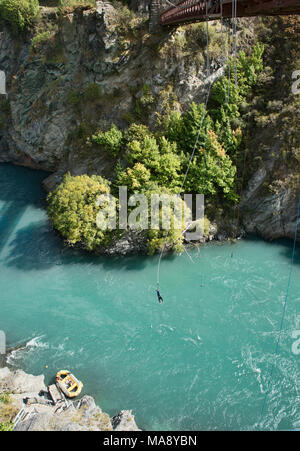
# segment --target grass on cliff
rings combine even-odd
[[[14,404],[11,398],[10,393],[0,393],[0,431],[12,431],[14,427],[12,421],[18,412],[18,410]]]
[[[96,6],[96,0],[59,0],[58,3],[58,11],[63,14],[73,12],[76,8],[80,7],[85,8],[91,8]]]

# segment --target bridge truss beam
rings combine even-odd
[[[176,5],[161,11],[160,18],[160,24],[164,26],[167,25],[173,25],[192,22],[211,20],[216,20],[221,18],[221,10],[223,18],[231,18],[233,14],[233,0],[181,0],[179,1],[173,0],[169,2]],[[237,0],[237,4],[236,17],[270,16],[281,15],[300,14],[300,0]]]

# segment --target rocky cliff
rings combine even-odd
[[[115,8],[111,3],[98,1],[94,9],[78,8],[58,15],[56,8],[41,8],[40,17],[33,30],[17,36],[12,33],[7,24],[1,22],[0,43],[0,69],[6,73],[8,97],[1,100],[0,162],[9,162],[47,170],[53,173],[45,182],[46,189],[51,190],[59,183],[66,170],[75,175],[86,173],[103,175],[109,178],[112,170],[111,162],[101,150],[86,146],[86,137],[98,128],[107,129],[112,122],[122,128],[127,127],[136,115],[142,115],[145,123],[152,126],[158,113],[171,109],[182,110],[193,101],[202,102],[207,85],[222,74],[224,59],[220,49],[220,28],[218,23],[211,23],[210,63],[211,77],[206,77],[205,30],[192,25],[175,30],[158,31],[150,35],[145,15],[146,1],[142,16],[137,15],[120,6]],[[265,22],[255,19],[239,22],[238,48],[249,48],[258,38],[267,44],[266,63],[272,68],[272,74],[265,74],[266,89],[258,95],[245,113],[249,118],[249,135],[244,160],[242,197],[238,215],[247,232],[261,233],[265,238],[292,237],[295,228],[299,182],[299,96],[291,95],[291,74],[298,60],[291,56],[298,51],[299,19],[291,25],[275,18]],[[289,35],[291,26],[293,38]]]
[[[300,191],[300,94],[295,93],[292,89],[294,72],[300,68],[300,18],[296,17],[266,19],[258,26],[256,32],[259,39],[265,42],[265,60],[267,67],[265,73],[261,91],[253,100],[249,114],[250,125],[246,153],[246,182],[241,204],[244,225],[247,231],[258,234],[268,239],[274,239],[282,237],[293,238],[295,233],[297,207]],[[300,232],[298,228],[297,240],[300,240]]]

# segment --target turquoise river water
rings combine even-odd
[[[161,265],[161,291],[166,301],[160,306],[155,295],[157,257],[104,258],[92,256],[64,247],[49,225],[45,211],[45,195],[40,185],[45,173],[2,164],[0,168],[0,328],[6,332],[9,346],[23,345],[9,357],[9,364],[35,374],[45,373],[46,382],[51,382],[58,369],[69,369],[84,382],[84,392],[93,395],[102,409],[112,415],[123,409],[133,409],[138,426],[147,430],[210,430],[295,429],[300,427],[299,393],[300,335],[300,257],[297,249],[279,355],[274,355],[285,297],[289,271],[292,243],[288,241],[268,243],[256,238],[240,241],[236,244],[209,244],[202,248],[200,254],[191,251],[194,263],[186,255],[164,258]],[[260,417],[266,392],[267,399],[261,422]]]

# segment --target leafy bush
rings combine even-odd
[[[0,431],[13,431],[14,427],[14,424],[8,421],[6,422],[4,422],[0,423]]]
[[[153,255],[156,251],[161,250],[164,246],[166,250],[171,249],[175,252],[179,253],[183,252],[183,244],[184,238],[182,234],[182,230],[171,229],[168,234],[167,231],[150,229],[148,233],[148,251],[149,255]]]
[[[114,125],[112,125],[111,129],[105,132],[100,132],[96,135],[92,135],[92,141],[97,144],[101,146],[108,152],[115,156],[120,152],[121,148],[123,135],[121,131]]]
[[[66,239],[69,244],[73,245],[78,243],[83,245],[90,251],[95,250],[101,245],[107,245],[110,240],[111,235],[110,231],[103,231],[98,228],[96,223],[97,215],[101,209],[97,204],[97,198],[102,194],[109,194],[110,190],[108,182],[100,176],[90,176],[85,175],[73,177],[69,174],[66,174],[63,181],[55,191],[48,196],[48,213],[53,225]]]
[[[126,166],[125,170],[118,167],[118,175],[114,185],[128,185],[129,192],[148,189],[154,183],[160,186],[167,186],[174,189],[178,186],[180,166],[180,157],[177,155],[175,143],[171,143],[163,136],[156,136],[147,126],[138,124],[133,124],[124,132],[120,131],[114,124],[107,132],[98,132],[98,134],[92,136],[92,141],[99,145],[112,155],[117,156],[123,149],[122,156],[125,160]]]
[[[0,0],[0,17],[5,20],[9,22],[15,30],[22,30],[31,25],[33,18],[38,14],[39,10],[39,0]]]
[[[10,397],[10,392],[6,393],[1,393],[0,396],[0,431],[11,431],[14,429],[14,425],[12,422],[18,411],[17,407],[12,400],[11,395]]]
[[[96,2],[96,0],[59,0],[58,7],[60,12],[65,12],[65,10],[70,9],[72,10],[79,6],[86,7],[91,7],[95,6]]]
[[[151,94],[150,87],[146,84],[144,84],[141,91],[141,95],[140,97],[136,99],[136,114],[139,119],[142,119],[142,117],[147,117],[151,111],[151,107],[155,101],[155,97]]]
[[[37,49],[40,45],[49,40],[49,35],[51,34],[47,31],[39,33],[32,38],[31,43],[31,48],[33,49]]]
[[[240,118],[240,111],[242,106],[247,108],[247,102],[258,79],[263,69],[263,60],[264,46],[258,43],[255,46],[252,53],[248,57],[244,52],[240,52],[236,67],[238,83],[235,85],[235,72],[234,63],[231,58],[225,75],[218,80],[212,87],[209,108],[210,115],[215,124],[215,130],[219,137],[224,143],[226,150],[232,155],[236,152],[241,142],[241,130],[246,126]]]
[[[126,186],[129,192],[140,192],[146,189],[149,184],[151,175],[150,171],[141,163],[136,163],[132,168],[128,167],[126,170],[122,171],[118,174],[117,183],[118,186]]]
[[[203,104],[199,105],[192,103],[189,110],[183,114],[175,113],[170,116],[167,133],[169,140],[177,142],[178,150],[181,151],[182,177],[186,172],[189,166],[189,171],[185,183],[185,192],[191,192],[202,193],[206,195],[215,195],[221,192],[224,196],[234,200],[235,198],[233,190],[234,186],[236,169],[230,157],[226,152],[224,147],[220,143],[217,135],[213,130],[213,124],[211,118],[206,112]],[[194,158],[190,162],[190,157],[194,151]]]
[[[6,404],[10,403],[11,399],[10,397],[10,393],[1,393],[0,396],[0,403]]]
[[[157,136],[149,130],[146,126],[134,124],[126,131],[124,138],[125,147],[124,148],[124,157],[128,166],[133,167],[138,163],[143,165],[150,175],[149,182],[154,183],[161,187],[165,186],[176,191],[179,181],[179,175],[181,163],[180,158],[177,154],[176,144],[170,142],[163,136]],[[142,185],[147,190],[150,184],[146,186]]]
[[[169,230],[165,230],[162,226],[165,215],[169,213],[168,209],[160,209],[159,214],[159,230],[149,228],[148,233],[148,251],[149,255],[152,255],[158,250],[164,249],[167,250],[173,249],[172,250],[178,253],[183,252],[184,248],[183,247],[184,235],[183,237],[184,223],[184,213],[186,206],[183,200],[181,200],[182,210],[182,215],[183,213],[181,224],[177,224],[175,221],[175,217],[173,207],[171,201],[170,220],[170,226]],[[157,187],[149,190],[146,194],[150,199],[151,194],[162,194],[173,195],[172,191],[166,188],[161,188],[158,193]],[[176,217],[177,221],[181,218]]]

